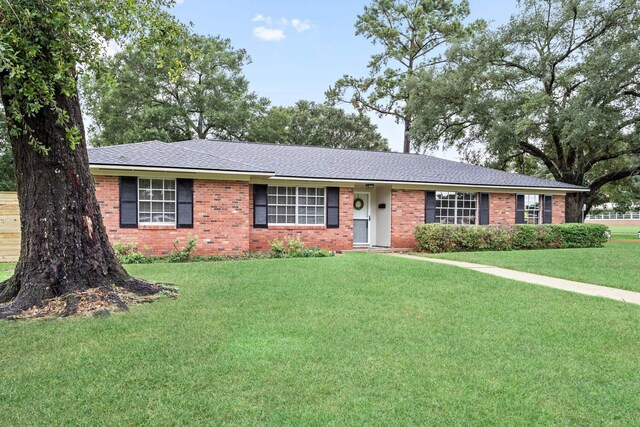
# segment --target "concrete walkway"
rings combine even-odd
[[[547,276],[517,271],[491,266],[437,258],[430,258],[412,255],[394,253],[387,255],[409,259],[449,265],[472,270],[508,279],[545,286],[586,295],[597,296],[640,305],[640,292],[636,292],[614,288],[561,279]]]

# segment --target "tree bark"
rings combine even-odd
[[[405,117],[404,122],[404,141],[403,152],[406,153],[410,153],[411,151],[411,137],[410,132],[412,120],[410,117]]]
[[[565,200],[565,223],[579,223],[583,222],[583,212],[582,208],[585,203],[588,196],[584,193],[567,193]]]
[[[114,285],[136,293],[150,295],[166,288],[132,278],[124,269],[117,258],[107,236],[96,197],[93,179],[90,170],[79,101],[77,97],[70,98],[58,92],[56,98],[57,106],[69,115],[68,127],[77,126],[83,138],[73,150],[66,136],[65,126],[56,124],[56,115],[46,106],[33,116],[26,116],[26,123],[32,130],[32,135],[49,150],[48,154],[39,153],[29,145],[27,135],[9,136],[13,152],[21,217],[21,252],[13,277],[0,284],[0,303],[10,303],[0,307],[0,318],[9,317],[36,306],[41,306],[47,299],[93,288],[113,289]],[[10,96],[3,92],[0,78],[0,90],[5,111],[9,111]]]

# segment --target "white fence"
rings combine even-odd
[[[593,215],[589,214],[584,218],[587,220],[640,220],[640,212],[629,212],[624,214],[611,211],[607,211],[599,214]]]

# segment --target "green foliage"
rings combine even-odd
[[[192,261],[193,257],[193,252],[196,248],[198,237],[189,235],[186,242],[182,248],[178,248],[179,242],[180,244],[180,239],[176,239],[174,242],[174,246],[175,250],[171,252],[167,255],[166,260],[171,263],[184,262],[188,262]]]
[[[93,145],[100,146],[154,140],[174,141],[199,138],[208,139],[244,140],[248,134],[250,123],[265,112],[269,102],[248,89],[248,82],[242,73],[242,68],[251,62],[246,50],[233,48],[229,40],[216,37],[189,34],[184,36],[179,42],[164,46],[164,50],[150,50],[145,47],[127,46],[126,50],[106,59],[100,72],[88,75],[83,84],[87,107],[94,120],[91,130]],[[168,67],[159,68],[157,63],[181,63],[181,72],[176,74]]]
[[[484,25],[479,21],[467,27],[462,23],[469,15],[468,0],[463,0],[457,3],[452,0],[420,0],[416,1],[400,0],[375,0],[369,5],[365,6],[363,14],[359,15],[356,24],[356,35],[361,35],[369,39],[372,43],[383,47],[381,52],[373,55],[368,65],[369,77],[359,78],[346,75],[335,83],[334,87],[329,89],[326,94],[331,103],[341,102],[350,104],[360,112],[371,112],[379,115],[392,117],[398,122],[404,122],[406,132],[411,127],[412,113],[406,108],[411,96],[409,88],[414,73],[419,70],[432,69],[442,62],[442,56],[438,51],[447,43],[470,34],[474,27]],[[405,152],[409,151],[409,133],[405,132]]]
[[[388,141],[380,135],[375,124],[366,115],[348,113],[341,109],[322,104],[301,100],[292,107],[272,107],[264,117],[257,118],[252,125],[248,140],[261,142],[287,144],[320,146],[335,148],[341,148],[389,151]]]
[[[45,107],[55,114],[57,125],[66,127],[67,141],[72,148],[82,136],[82,131],[70,123],[70,112],[58,106],[58,100],[61,95],[73,98],[77,95],[76,81],[78,72],[100,68],[99,60],[109,42],[121,42],[126,39],[135,40],[140,45],[157,46],[160,40],[169,46],[176,35],[186,31],[165,9],[175,2],[168,0],[116,0],[104,2],[89,0],[57,0],[43,1],[21,0],[2,0],[0,5],[0,86],[6,110],[9,137],[24,139],[39,152],[47,153],[50,149],[35,136],[26,119],[34,116]],[[170,69],[180,69],[180,63],[165,64]]]
[[[142,252],[138,251],[136,244],[126,244],[119,242],[115,242],[113,245],[116,255],[122,264],[145,264],[153,262],[153,259],[143,254]]]
[[[447,62],[440,72],[419,72],[413,86],[410,108],[415,115],[412,131],[415,140],[422,148],[455,147],[465,154],[478,149],[489,165],[548,177],[562,182],[591,187],[591,193],[570,195],[568,199],[567,221],[578,221],[583,202],[589,208],[598,202],[600,189],[608,183],[640,174],[640,95],[640,7],[637,0],[621,0],[613,2],[558,0],[524,0],[510,21],[497,29],[478,32],[472,39],[455,44],[447,53]]]
[[[317,247],[305,248],[305,244],[298,238],[288,237],[284,240],[276,239],[270,242],[271,251],[269,255],[273,258],[301,258],[324,257],[330,257],[335,255],[334,251],[323,250]]]
[[[432,253],[476,251],[500,251],[538,249],[581,248],[601,247],[606,240],[605,233],[609,227],[596,224],[528,225],[496,226],[458,226],[435,224],[423,224],[416,227],[414,233],[417,243],[417,250]]]

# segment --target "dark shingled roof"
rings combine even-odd
[[[565,190],[585,190],[583,187],[452,161],[426,155],[325,148],[321,147],[201,140],[192,140],[170,143],[155,141],[89,149],[89,157],[91,165],[139,166],[150,167],[272,173],[278,177],[402,182],[412,183],[455,184],[486,186],[501,186],[531,188],[551,188]]]

